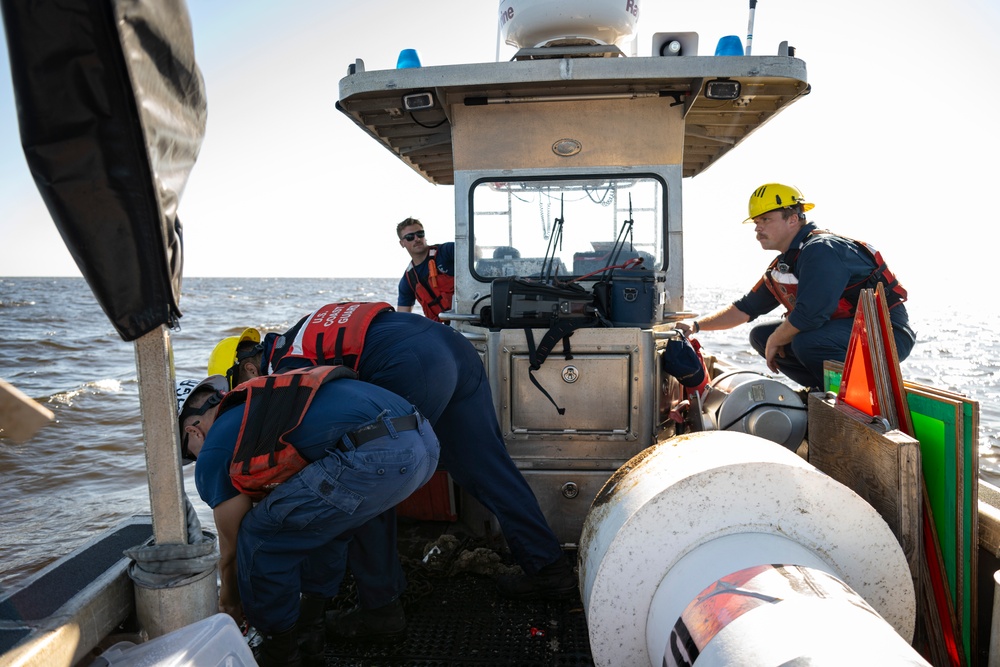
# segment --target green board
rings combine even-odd
[[[978,403],[959,395],[908,382],[904,386],[915,437],[920,443],[923,476],[941,552],[947,580],[957,614],[965,654],[971,665],[973,640],[972,633],[975,611],[975,579],[977,567],[977,553],[978,417]],[[825,391],[838,393],[841,377],[840,369],[826,367],[824,371]]]

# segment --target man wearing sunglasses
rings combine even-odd
[[[394,531],[379,518],[431,478],[439,459],[439,443],[429,423],[408,401],[383,388],[354,379],[356,374],[341,366],[325,366],[254,379],[229,392],[227,379],[219,374],[198,382],[186,379],[176,386],[183,459],[196,461],[195,480],[200,498],[213,509],[220,550],[220,608],[241,623],[244,617],[265,638],[254,654],[259,665],[323,665],[326,602],[337,594],[346,569],[348,544],[358,529]],[[403,618],[397,593],[402,586],[393,570],[385,568],[378,581],[370,580],[376,594],[391,596],[385,612]],[[377,555],[380,562],[396,557],[394,552]],[[388,551],[393,543],[386,538],[377,543]]]
[[[414,218],[407,218],[397,225],[397,234],[400,244],[410,255],[411,261],[399,283],[398,289],[397,310],[410,313],[415,302],[419,301],[425,315],[435,321],[441,321],[438,316],[442,312],[450,310],[454,292],[454,243],[450,242],[438,245],[427,245],[422,223]]]

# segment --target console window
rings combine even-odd
[[[482,180],[474,184],[471,199],[471,240],[475,251],[474,276],[483,280],[506,276],[566,279],[591,275],[596,279],[604,268],[631,260],[634,266],[641,258],[643,268],[660,271],[664,266],[664,211],[665,191],[663,183],[657,176],[591,176],[568,179]]]

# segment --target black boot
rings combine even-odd
[[[502,596],[513,599],[526,600],[563,599],[570,598],[578,592],[578,581],[571,565],[563,556],[556,561],[546,566],[533,575],[501,575],[497,580],[498,591]]]
[[[303,664],[307,667],[321,667],[325,662],[325,610],[328,598],[303,594],[300,601],[300,612],[298,621],[299,635],[299,645]]]
[[[326,618],[327,640],[341,642],[360,642],[376,640],[381,642],[402,641],[406,635],[406,617],[401,603],[398,599],[384,606],[373,609],[365,609],[358,607],[345,612],[333,612]]]
[[[294,625],[291,629],[280,633],[262,634],[263,640],[254,650],[254,657],[259,667],[301,667],[302,663],[298,643],[298,634],[297,629]]]

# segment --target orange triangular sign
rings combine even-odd
[[[868,332],[863,309],[857,308],[844,366],[837,402],[841,402],[872,416],[881,414],[879,407],[869,345]]]

